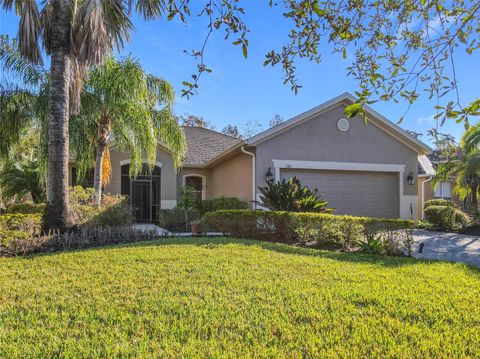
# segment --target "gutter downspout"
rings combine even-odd
[[[253,209],[256,209],[256,175],[255,171],[256,167],[256,158],[254,153],[245,150],[245,146],[243,145],[242,144],[241,150],[243,153],[248,155],[252,157],[252,201]]]
[[[433,176],[429,176],[428,179],[424,180],[422,183],[422,199],[421,203],[422,207],[421,208],[422,214],[421,219],[424,220],[425,212],[424,213],[425,193],[425,183],[430,182],[433,178]]]

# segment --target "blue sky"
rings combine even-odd
[[[232,46],[230,41],[224,41],[224,32],[214,33],[207,47],[205,62],[214,71],[202,77],[198,94],[189,99],[181,97],[182,81],[188,80],[195,69],[195,61],[182,50],[199,49],[207,32],[206,19],[192,16],[187,26],[177,20],[171,21],[161,20],[150,22],[134,19],[136,29],[132,35],[131,41],[119,54],[124,56],[130,54],[137,58],[148,71],[169,80],[176,89],[178,94],[175,109],[177,114],[189,113],[203,117],[219,130],[228,124],[235,124],[242,130],[250,122],[259,122],[266,129],[269,121],[276,113],[287,119],[347,91],[352,92],[358,89],[356,81],[347,75],[348,57],[345,61],[340,54],[332,54],[327,47],[323,53],[323,61],[319,64],[304,61],[297,63],[297,76],[303,87],[296,96],[287,85],[283,85],[282,74],[279,68],[263,67],[263,62],[267,51],[280,48],[287,39],[290,23],[282,17],[280,9],[271,9],[265,1],[252,1],[245,1],[246,21],[251,31],[248,37],[250,42],[248,59],[244,59],[240,47]],[[478,52],[470,56],[463,54],[457,55],[457,74],[461,96],[465,103],[478,96],[478,84],[480,77],[478,70]],[[426,135],[427,129],[435,127],[433,101],[428,101],[426,93],[410,110],[400,127],[424,133],[422,140],[430,144],[430,140]],[[371,106],[395,123],[406,109],[406,103],[377,103]],[[0,33],[15,36],[18,23],[18,17],[0,11]],[[463,132],[463,125],[451,122],[443,126],[439,131],[451,134],[458,138]]]

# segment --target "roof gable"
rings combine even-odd
[[[214,159],[243,142],[241,140],[203,127],[187,126],[183,126],[187,147],[183,167],[200,167],[205,165]]]
[[[342,103],[348,105],[356,102],[357,100],[354,96],[349,93],[345,93],[316,107],[290,119],[280,124],[258,134],[246,140],[246,144],[254,146],[308,121],[336,106]],[[364,109],[367,114],[370,123],[380,128],[396,139],[414,150],[420,154],[429,154],[432,150],[426,144],[411,136],[404,130],[368,106],[365,106]]]

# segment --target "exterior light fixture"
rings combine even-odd
[[[274,177],[272,171],[271,173],[271,168],[270,166],[265,174],[265,181],[268,182],[273,182]]]
[[[408,184],[410,185],[414,185],[415,181],[415,176],[414,178],[413,172],[410,172],[407,177]]]

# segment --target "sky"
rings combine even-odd
[[[224,32],[214,32],[206,48],[205,63],[213,72],[202,76],[197,95],[187,98],[181,96],[182,81],[191,81],[191,76],[195,71],[195,60],[183,51],[199,49],[207,32],[205,17],[190,16],[187,26],[178,20],[168,21],[164,19],[146,22],[134,17],[135,29],[129,43],[116,55],[121,56],[132,55],[143,65],[146,71],[166,79],[173,85],[177,93],[175,112],[180,115],[188,113],[202,117],[220,131],[228,124],[237,125],[242,131],[251,123],[260,123],[265,130],[270,120],[278,113],[286,120],[345,92],[354,93],[358,88],[357,81],[347,75],[347,67],[351,58],[344,60],[341,54],[332,54],[329,48],[324,49],[320,65],[306,60],[297,63],[297,77],[303,88],[295,95],[288,85],[284,85],[280,68],[264,67],[265,53],[273,49],[277,50],[288,41],[289,23],[278,8],[269,8],[268,1],[248,0],[243,2],[246,13],[244,20],[250,28],[248,58],[243,57],[241,47],[232,45],[232,40],[224,40]],[[460,54],[457,58],[457,75],[461,97],[465,104],[479,96],[478,84],[480,79],[479,64],[479,51],[473,55]],[[435,102],[428,100],[427,94],[423,94],[409,111],[400,126],[405,129],[423,133],[421,140],[431,145],[431,140],[427,135],[427,130],[435,126]],[[395,123],[401,118],[407,107],[406,103],[375,103],[372,107]],[[15,37],[18,27],[18,16],[0,11],[0,33]],[[450,121],[438,130],[443,133],[448,133],[459,139],[464,130],[463,125]],[[203,2],[193,1],[192,9],[198,8]]]

